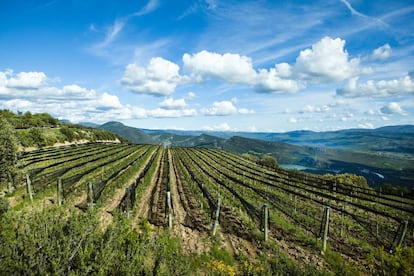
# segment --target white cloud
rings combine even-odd
[[[146,109],[141,107],[122,104],[117,96],[107,92],[99,93],[92,89],[87,89],[76,84],[66,85],[62,87],[55,87],[46,85],[46,83],[38,81],[38,79],[47,79],[46,75],[41,72],[37,72],[13,74],[13,71],[9,70],[4,72],[0,72],[0,108],[6,108],[15,111],[28,111],[40,113],[45,111],[59,118],[69,119],[74,122],[86,121],[103,122],[110,120],[125,120],[149,118],[171,118],[197,116],[198,112],[194,109],[186,108],[186,103],[184,99],[179,99],[167,98],[160,103],[160,108],[152,109]],[[168,75],[168,69],[167,72],[160,72],[161,76]],[[154,70],[158,73],[163,70]],[[13,84],[9,86],[11,79]]]
[[[291,93],[296,92],[304,87],[303,84],[289,78],[292,74],[292,70],[289,64],[285,63],[276,64],[274,68],[266,69],[261,69],[257,72],[253,67],[252,61],[249,57],[228,53],[221,55],[221,54],[209,52],[205,50],[192,55],[184,53],[183,57],[184,69],[190,72],[195,80],[201,81],[207,78],[219,79],[228,83],[243,84],[252,86],[255,91],[261,93]]]
[[[352,14],[360,17],[366,19],[370,20],[383,27],[388,27],[388,26],[383,20],[376,18],[368,16],[358,11],[354,8],[352,6],[348,0],[341,0],[342,3],[350,10]]]
[[[114,95],[109,94],[105,92],[100,96],[99,103],[99,107],[106,109],[111,108],[118,108],[122,107],[118,97]]]
[[[106,92],[102,94],[92,89],[88,89],[75,84],[67,85],[60,87],[49,86],[46,82],[47,78],[46,74],[42,72],[22,72],[15,74],[10,70],[4,72],[0,72],[0,108],[6,108],[15,111],[24,110],[29,110],[33,112],[47,112],[60,118],[66,118],[75,121],[79,121],[90,118],[98,113],[101,118],[106,118],[112,109],[121,109],[122,105],[117,96],[111,94]]]
[[[259,70],[256,82],[254,86],[254,91],[261,93],[283,93],[287,92],[292,93],[296,92],[305,87],[304,85],[295,80],[282,78],[281,76],[286,76],[291,74],[289,69],[285,65],[281,66],[278,66],[279,64],[274,68],[270,68],[269,70],[263,69]],[[278,70],[282,70],[281,72]]]
[[[158,8],[159,4],[158,0],[149,0],[147,4],[139,11],[120,18],[116,18],[113,24],[105,30],[105,37],[103,41],[99,43],[95,44],[93,48],[96,50],[101,50],[109,46],[112,42],[116,40],[116,39],[122,31],[129,20],[134,17],[138,16],[142,16],[150,13],[154,11]],[[98,31],[95,24],[89,24],[89,31],[96,32]]]
[[[125,25],[126,21],[125,19],[121,19],[119,18],[114,21],[114,22],[107,30],[106,32],[104,41],[96,45],[97,48],[105,48],[115,40],[120,32],[121,32]]]
[[[203,108],[202,111],[203,114],[209,116],[226,116],[238,114],[251,114],[255,111],[244,108],[242,108],[238,109],[233,103],[232,101],[221,101],[219,102],[214,102],[211,107],[207,108]]]
[[[380,109],[381,113],[390,115],[393,114],[399,114],[403,115],[406,114],[399,104],[395,102],[391,102],[384,106]]]
[[[13,75],[13,71],[8,71],[5,73],[3,73],[2,79],[6,78],[7,81],[6,86],[10,88],[23,89],[37,89],[42,86],[46,84],[47,79],[46,75],[42,72],[21,72],[14,76]],[[13,76],[13,77],[7,79],[8,76]]]
[[[388,58],[391,55],[392,51],[392,50],[389,44],[386,44],[374,50],[372,54],[372,58],[375,59],[379,59],[383,60]]]
[[[159,118],[169,118],[188,117],[192,117],[197,115],[197,111],[194,109],[180,109],[180,110],[157,108],[158,109],[148,110],[146,114],[150,117]]]
[[[358,124],[359,129],[360,128],[367,129],[374,129],[374,125],[372,123],[366,122],[368,123],[364,123]]]
[[[316,43],[312,45],[312,49],[306,49],[300,52],[300,54],[297,58],[294,70],[296,74],[299,78],[313,82],[326,82],[341,81],[365,72],[369,72],[369,69],[360,69],[359,64],[360,60],[357,58],[349,59],[348,52],[344,49],[345,41],[339,38],[333,39],[329,37],[325,37]]]
[[[240,108],[239,110],[238,108],[238,113],[241,114],[254,114],[254,110],[249,109],[245,108]]]
[[[371,109],[369,109],[369,110],[365,112],[365,114],[370,115],[375,115],[375,111]]]
[[[187,97],[187,99],[191,99],[189,100],[196,98],[196,94],[193,92],[188,92]]]
[[[223,123],[219,125],[209,126],[204,126],[202,129],[209,131],[230,131],[234,130],[230,127],[230,125],[226,123]]]
[[[412,79],[408,75],[400,79],[388,80],[384,80],[376,81],[370,80],[364,83],[358,83],[358,77],[352,78],[347,83],[343,88],[337,89],[336,94],[346,97],[385,97],[397,95],[414,94],[414,83]]]
[[[0,72],[0,99],[6,99],[4,100],[15,99],[34,101],[40,100],[59,101],[68,101],[75,100],[86,101],[98,98],[97,97],[97,93],[93,90],[86,89],[74,84],[64,86],[60,88],[47,85],[47,77],[45,73],[41,72],[22,72],[15,74],[10,70],[5,72]]]
[[[148,14],[156,10],[159,4],[159,1],[157,0],[149,0],[147,4],[140,10],[132,15],[135,16],[140,16]]]
[[[68,98],[72,99],[85,100],[92,99],[96,98],[96,93],[94,90],[90,90],[79,86],[75,84],[71,84],[73,85],[67,85],[65,86],[61,89],[57,89],[57,91],[56,95],[59,95],[59,98],[63,99]],[[51,88],[51,90],[55,90],[55,88]]]
[[[287,121],[290,123],[294,124],[298,122],[298,120],[296,118],[292,117]]]
[[[185,77],[180,76],[179,71],[179,65],[159,57],[151,59],[147,67],[141,67],[136,64],[129,64],[127,67],[121,80],[121,84],[134,93],[139,93],[148,94],[156,96],[166,96],[170,95],[174,92],[177,85],[185,80]]]
[[[302,113],[324,113],[329,111],[330,109],[328,105],[319,106],[307,105],[299,112]]]
[[[159,104],[161,108],[169,110],[174,110],[183,109],[187,106],[186,105],[185,99],[181,98],[182,99],[174,99],[170,97],[168,98],[167,98]]]
[[[14,110],[29,110],[32,106],[33,105],[31,101],[24,100],[18,99],[14,99],[3,102],[3,106],[7,109]]]
[[[217,53],[209,52],[204,50],[192,55],[186,53],[183,56],[184,69],[190,71],[194,76],[200,80],[207,78],[214,78],[223,80],[230,83],[250,84],[254,81],[256,73],[253,67],[251,59],[245,56],[241,56],[237,54],[226,53],[222,55]]]
[[[205,108],[202,110],[205,115],[218,116],[223,116],[237,114],[238,111],[231,101],[223,101],[219,102],[214,102],[212,106],[209,108]]]

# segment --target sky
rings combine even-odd
[[[133,127],[155,129],[280,132],[296,130],[325,131],[352,128],[375,128],[388,125],[414,124],[414,1],[352,0],[289,1],[153,0],[28,0],[24,1],[0,0],[0,108],[17,112],[48,113],[58,118],[78,122],[104,123],[108,121],[118,121]]]

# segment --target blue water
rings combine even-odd
[[[313,168],[303,166],[299,165],[291,164],[280,164],[280,168],[281,167],[285,169],[295,169],[300,171],[305,170],[312,170]]]
[[[333,173],[336,174],[340,173],[343,170],[336,170],[324,168],[318,168],[308,167],[300,165],[292,164],[280,164],[280,167],[291,170],[297,170],[301,171],[308,170],[310,171],[315,170],[319,172]]]

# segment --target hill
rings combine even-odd
[[[8,123],[14,129],[20,150],[25,150],[55,146],[60,145],[76,144],[101,141],[104,142],[117,142],[126,141],[126,140],[114,133],[99,129],[60,121],[47,113],[37,113],[33,114],[29,112],[16,114],[7,110],[0,110],[0,117]]]
[[[194,136],[205,134],[221,138],[226,139],[236,136],[247,138],[273,142],[283,142],[303,146],[324,147],[340,149],[347,149],[369,151],[375,151],[409,153],[414,153],[414,125],[400,125],[398,126],[388,126],[375,129],[350,129],[334,131],[317,132],[313,131],[301,130],[282,133],[266,132],[240,132],[200,131],[164,130],[151,130],[143,129],[141,130],[151,135],[157,133],[168,133],[177,135]]]
[[[138,144],[153,144],[157,143],[152,139],[152,137],[144,132],[139,130],[139,129],[127,126],[119,122],[109,122],[99,126],[100,129],[106,130],[116,134],[130,141],[131,142]]]
[[[173,275],[346,275],[371,274],[410,275],[414,241],[413,230],[413,198],[407,195],[396,196],[385,191],[379,192],[367,186],[363,178],[350,175],[321,176],[278,168],[264,167],[239,155],[216,149],[171,147],[146,145],[94,143],[71,147],[53,148],[24,153],[19,160],[19,169],[14,180],[14,191],[8,190],[6,197],[0,197],[0,271],[6,275],[46,274]],[[236,136],[232,144],[252,143],[256,150],[262,150],[259,145]],[[212,137],[201,137],[208,140]]]
[[[140,129],[129,127],[117,122],[110,122],[99,127],[111,131],[134,143],[160,144],[184,147],[201,147],[221,149],[240,154],[248,153],[259,157],[264,154],[268,154],[276,158],[278,162],[284,166],[321,174],[330,173],[350,173],[364,176],[370,185],[378,187],[388,183],[412,188],[414,180],[414,125],[384,127],[372,130],[360,129],[354,129],[326,132],[298,131],[283,133],[209,132],[195,131],[153,130]]]

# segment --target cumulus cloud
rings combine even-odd
[[[174,92],[177,85],[185,80],[185,77],[179,75],[179,66],[172,62],[159,57],[156,57],[151,59],[147,67],[142,67],[136,64],[129,64],[127,67],[121,80],[121,84],[131,91],[135,93],[148,94],[158,96],[166,96],[170,95]]]
[[[3,74],[2,79],[7,81],[6,86],[10,88],[23,89],[37,89],[42,86],[46,84],[47,79],[46,75],[42,72],[21,72],[14,76],[13,72],[12,70],[1,73]]]
[[[275,68],[270,68],[269,70],[263,69],[259,70],[254,87],[254,91],[261,93],[271,93],[269,92],[278,93],[283,93],[287,92],[292,93],[296,92],[305,87],[303,84],[295,80],[291,79],[282,78],[282,76],[291,76],[291,70],[288,64],[282,66],[281,67],[279,63]]]
[[[165,99],[159,104],[160,108],[150,109],[144,108],[127,104],[123,105],[118,97],[108,92],[99,93],[92,89],[88,89],[75,84],[66,85],[62,87],[49,86],[46,82],[47,78],[45,74],[41,72],[19,73],[15,75],[11,69],[4,72],[0,72],[0,108],[6,108],[15,111],[24,110],[29,110],[32,112],[47,112],[59,118],[64,118],[76,122],[84,121],[103,122],[110,120],[124,120],[150,118],[171,118],[195,116],[199,113],[194,109],[188,108],[184,99],[175,99],[170,97]],[[166,73],[161,74],[165,77]],[[239,112],[246,112],[242,110]]]
[[[22,72],[14,74],[12,70],[9,70],[4,72],[0,72],[0,99],[8,100],[15,99],[31,101],[35,101],[41,99],[46,99],[50,101],[65,101],[78,100],[85,101],[95,99],[97,99],[97,93],[93,90],[87,89],[74,84],[64,86],[60,88],[47,85],[47,77],[45,73],[41,72]]]
[[[205,108],[202,109],[203,114],[209,116],[225,116],[239,114],[251,114],[255,111],[244,108],[239,109],[234,105],[232,101],[221,101],[219,102],[214,102],[211,107]]]
[[[227,82],[243,84],[251,84],[254,80],[256,73],[253,67],[251,59],[245,56],[241,56],[237,54],[226,53],[222,55],[217,53],[209,52],[204,50],[202,51],[191,55],[186,53],[183,56],[184,69],[187,70],[200,80],[207,78],[213,78],[220,79]]]
[[[297,76],[302,79],[314,82],[329,82],[345,80],[364,72],[368,72],[370,69],[361,69],[359,65],[360,61],[358,58],[349,59],[348,52],[344,49],[345,41],[339,38],[333,39],[329,37],[325,37],[318,42],[312,45],[312,49],[306,49],[300,52],[299,56],[297,57],[294,69]]]
[[[383,97],[399,95],[410,94],[414,94],[414,83],[411,77],[408,75],[400,79],[375,81],[371,80],[361,83],[358,82],[359,78],[357,77],[351,78],[344,87],[336,90],[337,95],[348,97]]]
[[[206,115],[215,116],[223,116],[236,114],[238,111],[237,109],[231,101],[222,101],[220,102],[214,102],[212,106],[208,108],[204,108],[202,112]]]
[[[388,58],[392,53],[392,50],[390,45],[388,44],[386,44],[374,50],[372,54],[372,58],[375,59],[379,59],[383,60]]]
[[[289,78],[292,74],[292,70],[290,65],[286,63],[276,64],[274,68],[266,69],[261,69],[257,71],[253,68],[252,60],[248,57],[230,53],[221,54],[210,52],[204,50],[194,54],[183,54],[184,69],[191,73],[194,79],[201,81],[208,78],[217,79],[230,83],[250,85],[256,92],[263,93],[289,93],[296,92],[304,87],[301,83]]]
[[[98,106],[100,109],[104,109],[121,108],[122,106],[120,102],[118,97],[116,95],[112,95],[106,92],[104,92],[99,98],[98,102]]]
[[[389,115],[394,114],[399,114],[404,115],[405,113],[404,111],[398,103],[394,102],[391,102],[384,106],[380,109],[381,113]]]
[[[29,110],[33,112],[45,112],[45,110],[55,116],[62,118],[66,118],[75,121],[80,121],[86,119],[94,114],[99,114],[103,119],[111,110],[123,108],[118,97],[107,92],[99,93],[92,89],[88,89],[75,84],[66,85],[62,87],[55,87],[47,84],[47,77],[45,73],[41,72],[22,72],[14,74],[12,69],[4,72],[0,72],[0,108],[5,108],[16,111],[21,110]]]
[[[158,105],[163,109],[172,110],[184,109],[186,106],[186,104],[185,99],[181,98],[182,99],[174,99],[170,97],[168,98],[167,98]]]

